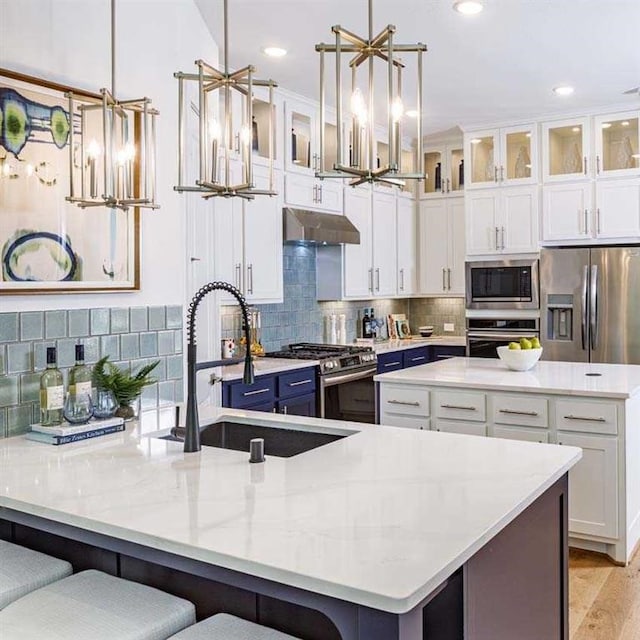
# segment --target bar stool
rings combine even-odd
[[[48,640],[164,640],[195,622],[195,608],[192,603],[150,587],[116,577],[94,570],[87,570],[55,582],[26,595],[0,611],[0,636],[14,640],[31,640],[44,637]]]
[[[173,636],[168,640],[301,640],[292,636],[225,613],[219,613],[193,626],[188,628]]]
[[[5,541],[0,540],[0,611],[12,602],[33,591],[72,574],[72,567],[70,563],[24,547]]]

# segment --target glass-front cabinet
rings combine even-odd
[[[597,177],[632,176],[640,176],[640,143],[639,112],[624,112],[594,117],[594,126],[596,161],[595,169]]]
[[[546,123],[542,124],[543,152],[543,182],[554,182],[580,179],[589,176],[590,142],[590,134],[589,119],[585,117]]]
[[[426,177],[422,187],[421,198],[440,197],[446,194],[462,195],[464,188],[465,174],[463,144],[444,144],[436,146],[427,146],[424,155],[424,165]]]
[[[317,132],[318,126],[318,109],[316,104],[286,98],[285,103],[285,166],[287,170],[304,172],[312,174],[319,169]]]
[[[468,169],[466,178],[469,188],[523,185],[537,183],[537,142],[536,127],[533,123],[511,127],[471,132],[465,136],[465,147]]]
[[[256,164],[267,165],[269,161],[270,147],[272,150],[275,167],[281,168],[283,164],[282,141],[282,102],[278,95],[274,95],[273,110],[273,127],[270,132],[269,103],[268,90],[262,87],[255,87],[254,91],[253,104],[253,118],[251,130],[251,144],[253,156],[253,160]]]

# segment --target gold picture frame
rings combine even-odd
[[[81,208],[65,200],[69,194],[70,170],[80,173],[78,162],[70,169],[69,130],[73,127],[74,147],[80,142],[79,113],[69,114],[68,92],[72,92],[77,104],[94,103],[102,99],[100,95],[9,70],[0,68],[0,295],[26,294],[136,291],[140,289],[140,229],[138,208],[121,210],[104,207]],[[140,182],[138,167],[134,166],[134,183]]]

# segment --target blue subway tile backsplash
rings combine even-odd
[[[182,306],[172,306],[59,310],[42,312],[0,313],[0,439],[26,432],[31,424],[39,419],[39,384],[41,372],[46,367],[46,347],[57,346],[58,364],[67,382],[69,368],[75,363],[75,345],[80,342],[85,345],[85,362],[93,364],[106,355],[121,368],[135,371],[145,364],[161,360],[152,375],[159,381],[144,391],[142,401],[143,409],[183,400]]]

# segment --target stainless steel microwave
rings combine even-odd
[[[511,260],[466,262],[466,309],[492,309],[497,310],[520,309],[539,309],[539,260]]]

